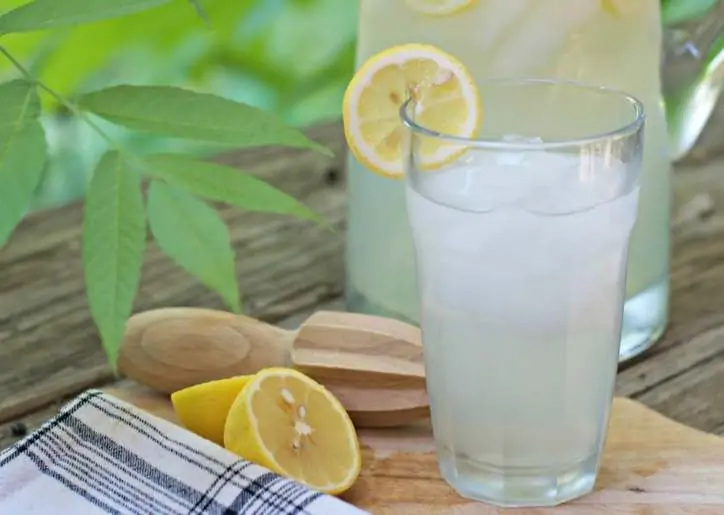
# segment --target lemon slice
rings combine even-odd
[[[170,397],[176,414],[183,426],[200,436],[223,446],[224,434],[224,427],[227,415],[232,404],[251,376],[238,376],[230,378],[203,383],[174,392]]]
[[[403,174],[402,145],[405,129],[399,117],[399,108],[412,95],[417,103],[416,122],[439,132],[472,138],[477,132],[482,112],[479,95],[473,79],[462,63],[451,55],[434,46],[419,44],[406,44],[387,49],[369,58],[358,70],[346,90],[343,106],[343,118],[346,139],[353,154],[362,164],[375,173],[392,178],[401,178]],[[463,149],[458,145],[431,138],[423,138],[418,155],[425,169],[434,169],[460,154]]]
[[[347,490],[358,477],[361,466],[359,444],[354,427],[346,411],[337,399],[321,385],[296,370],[284,368],[269,368],[258,372],[236,398],[226,420],[224,442],[226,448],[248,460],[263,466],[279,474],[292,478],[321,492],[337,494]]]
[[[414,10],[425,14],[438,16],[456,13],[468,8],[475,4],[478,0],[406,0],[406,4]]]

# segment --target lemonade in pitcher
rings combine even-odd
[[[624,311],[621,358],[632,356],[655,340],[664,328],[667,315],[668,287],[670,196],[670,157],[659,73],[662,37],[659,0],[360,0],[359,65],[376,53],[406,43],[422,43],[434,45],[458,58],[476,79],[531,77],[565,79],[623,90],[643,101],[646,111],[645,151],[638,220],[628,253],[627,299]],[[405,190],[401,175],[390,174],[350,155],[348,168],[349,210],[347,250],[347,298],[349,310],[387,315],[418,323],[419,313],[413,246],[405,211]]]

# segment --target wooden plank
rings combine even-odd
[[[64,399],[53,401],[54,402],[14,420],[9,421],[4,423],[0,423],[0,450],[12,445],[41,426],[45,422],[57,414],[58,410],[63,404]]]
[[[564,513],[583,515],[626,514],[635,515],[708,514],[721,513],[724,507],[724,439],[687,428],[655,413],[635,401],[619,398],[614,400],[603,460],[594,492],[561,507],[534,509],[534,513],[540,515]],[[440,477],[429,423],[417,423],[404,428],[358,431],[363,454],[363,465],[360,477],[351,490],[342,495],[344,499],[375,514],[412,514],[427,515],[449,513],[499,515],[531,513],[526,509],[500,509],[460,498]],[[169,421],[178,423],[168,398],[136,386],[121,385],[103,389],[108,393]]]

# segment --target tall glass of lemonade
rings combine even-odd
[[[423,81],[402,113],[408,133],[403,143],[408,217],[413,238],[420,299],[422,339],[434,437],[442,476],[463,496],[503,506],[557,505],[590,492],[596,480],[616,376],[626,271],[626,255],[637,212],[642,154],[643,106],[636,100],[620,92],[566,81],[513,79],[484,81],[476,84],[484,111],[478,128],[470,138],[465,110],[474,113],[477,107],[452,97],[453,85],[440,81],[457,69],[431,51],[429,59],[441,68],[421,64],[425,56],[408,54],[418,64],[402,67],[401,74],[416,68],[432,69],[431,80]]]

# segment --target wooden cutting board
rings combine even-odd
[[[439,476],[429,424],[424,423],[402,429],[360,431],[360,440],[363,447],[363,471],[357,484],[342,498],[376,515],[614,515],[724,515],[724,439],[692,429],[663,417],[635,401],[618,398],[614,401],[611,423],[602,467],[595,492],[571,503],[554,508],[526,509],[500,509],[466,500],[458,496]],[[107,388],[107,392],[167,420],[177,422],[168,398],[138,386]]]

